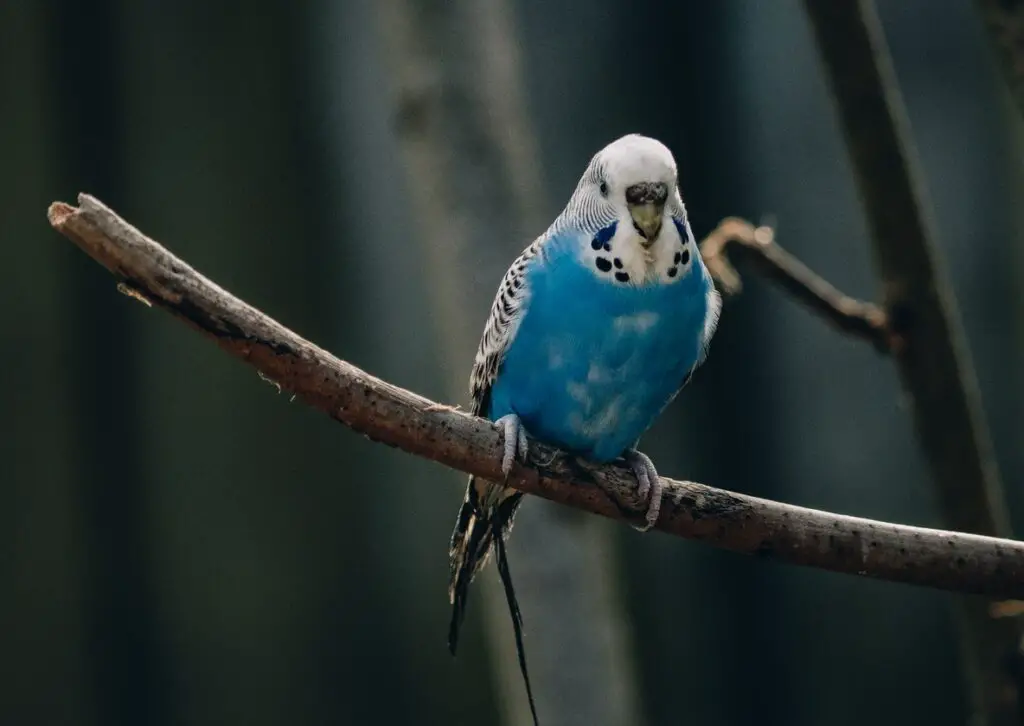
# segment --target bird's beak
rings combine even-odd
[[[625,197],[635,228],[644,239],[644,247],[650,247],[657,238],[662,226],[663,212],[668,193],[668,186],[660,182],[655,183],[640,183],[632,185],[625,190]]]
[[[662,218],[664,205],[652,202],[628,205],[634,226],[644,239],[642,244],[646,247],[650,247],[658,237],[662,224]]]

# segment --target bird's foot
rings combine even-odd
[[[503,447],[502,472],[507,479],[517,458],[522,462],[526,461],[528,450],[528,445],[526,432],[519,417],[514,412],[501,417],[495,422],[503,431],[504,442]]]
[[[663,484],[653,463],[649,457],[636,449],[630,449],[625,452],[624,459],[636,477],[638,484],[637,492],[640,498],[649,501],[648,507],[645,517],[646,524],[642,526],[632,525],[635,529],[643,532],[649,530],[657,521],[660,511],[663,489]]]

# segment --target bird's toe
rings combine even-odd
[[[640,498],[648,501],[648,508],[645,514],[645,524],[641,526],[633,525],[637,530],[646,531],[653,527],[657,521],[659,516],[664,486],[651,459],[643,453],[634,449],[627,452],[625,457],[638,482],[637,492]]]
[[[528,444],[525,430],[517,414],[508,414],[498,419],[495,423],[503,429],[503,448],[502,471],[505,477],[509,476],[518,454],[519,460],[525,460],[528,450]]]

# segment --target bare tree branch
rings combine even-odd
[[[1024,0],[977,0],[976,4],[989,34],[990,42],[994,49],[1006,82],[1013,98],[1020,110],[1024,112]]]
[[[931,220],[921,202],[923,182],[916,168],[903,110],[881,32],[870,3],[805,0],[838,104],[842,125],[870,227],[877,267],[883,280],[883,290],[890,326],[898,341],[893,350],[905,385],[912,395],[917,428],[936,481],[947,524],[955,529],[990,534],[1008,533],[1009,527],[988,434],[981,415],[973,370],[946,275],[936,254]]]
[[[918,168],[905,113],[880,22],[871,1],[804,0],[836,106],[869,226],[875,262],[883,283],[884,304],[891,332],[891,351],[910,399],[918,438],[930,468],[945,526],[952,529],[1010,537],[1010,528],[1001,485],[958,312],[942,262],[935,249],[932,219],[924,202],[924,183]],[[1021,683],[1020,624],[1012,619],[993,620],[985,603],[967,599],[959,603],[958,618],[973,703],[973,723],[1019,724]]]
[[[729,295],[738,294],[742,288],[741,279],[730,262],[729,254],[746,260],[765,276],[775,281],[795,298],[842,332],[862,338],[873,344],[880,352],[888,352],[890,345],[890,334],[885,313],[878,306],[846,296],[775,243],[773,230],[768,226],[755,227],[747,221],[736,218],[725,218],[705,239],[700,246],[702,258],[722,291]]]
[[[288,392],[370,438],[469,473],[492,479],[500,477],[501,436],[490,422],[441,405],[380,380],[322,350],[207,279],[89,195],[79,195],[79,209],[57,201],[49,209],[50,224],[116,276],[132,294],[186,322]],[[665,480],[666,498],[657,529],[733,551],[806,566],[943,589],[1017,599],[1024,598],[1024,542],[885,523],[823,512],[755,498],[692,482]],[[531,450],[530,468],[517,466],[509,483],[517,488],[575,508],[619,520],[640,521],[645,504],[636,499],[633,476],[623,466],[595,466],[565,456],[538,442]]]

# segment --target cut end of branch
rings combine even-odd
[[[79,210],[74,207],[64,202],[56,201],[51,204],[48,209],[47,215],[49,222],[54,229],[60,230],[64,225],[67,219]]]

